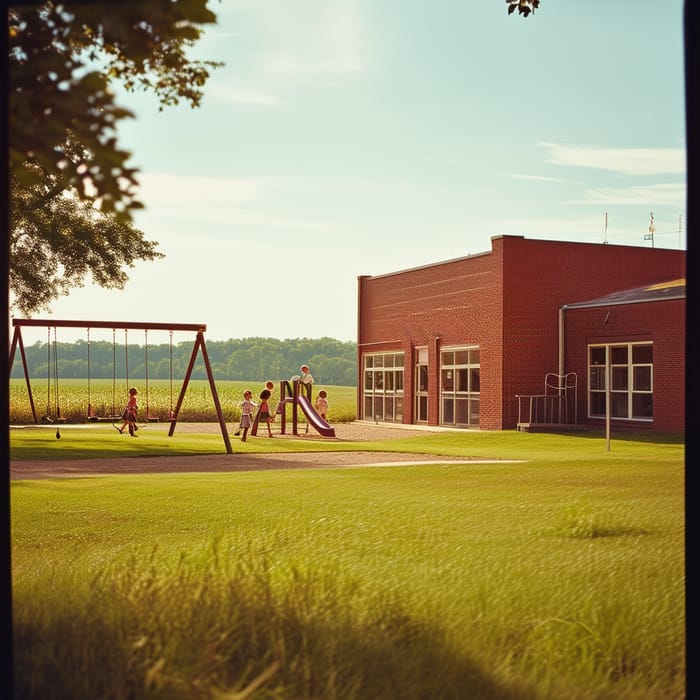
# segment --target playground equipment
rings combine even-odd
[[[335,429],[319,416],[311,402],[311,394],[312,386],[295,379],[292,383],[284,379],[280,384],[280,404],[286,409],[286,405],[290,404],[292,408],[292,435],[299,435],[298,429],[299,409],[303,412],[309,424],[318,432],[325,437],[336,437]],[[280,415],[280,434],[286,434],[287,427],[286,410],[284,409]],[[250,434],[254,436],[257,435],[258,423],[258,415],[256,414]]]
[[[89,330],[97,328],[111,328],[113,332],[113,404],[115,404],[116,376],[116,329],[124,330],[125,364],[128,384],[128,330],[143,330],[147,336],[148,330],[165,330],[170,332],[170,365],[171,407],[169,415],[170,426],[168,435],[173,436],[179,413],[199,350],[201,350],[210,388],[227,453],[233,452],[222,411],[204,339],[205,324],[117,322],[40,319],[12,319],[14,330],[9,359],[9,370],[11,371],[16,350],[19,347],[32,414],[35,423],[39,423],[34,403],[21,329],[23,327],[48,327],[50,340],[51,327],[54,329],[54,359],[55,417],[60,419],[56,333],[56,328],[85,328],[88,332],[88,357],[89,359]],[[187,331],[196,333],[196,338],[177,403],[173,410],[172,405],[172,335],[174,331]],[[92,408],[90,393],[90,371],[88,359],[88,404],[87,417],[91,420],[100,420]],[[51,416],[50,394],[51,380],[50,371],[52,365],[49,361],[49,396],[47,416]],[[148,380],[146,380],[146,418],[149,419],[148,393]],[[103,418],[111,421],[114,416]],[[115,405],[112,413],[116,415]],[[57,431],[57,438],[61,436]]]

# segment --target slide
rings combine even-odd
[[[310,424],[315,428],[315,430],[325,437],[335,437],[335,429],[320,417],[310,402],[305,396],[299,395],[298,402]]]

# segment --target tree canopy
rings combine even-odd
[[[356,344],[351,341],[342,341],[326,337],[315,339],[308,338],[280,339],[265,337],[252,337],[220,341],[207,340],[208,355],[216,380],[279,381],[300,373],[301,364],[309,364],[317,384],[352,386],[356,384]],[[91,340],[89,354],[87,338],[70,344],[59,342],[55,348],[57,368],[61,379],[107,379],[116,376],[122,378],[127,374],[126,360],[128,351],[128,377],[135,379],[169,379],[171,370],[171,355],[173,376],[180,380],[184,377],[193,348],[192,340],[178,341],[171,349],[167,343],[151,343],[146,351],[146,346],[131,341],[127,348],[122,337],[114,344],[104,340]],[[48,365],[46,342],[37,342],[24,348],[30,375],[33,379],[49,377],[57,369]],[[193,369],[193,379],[205,379],[207,374],[200,354]],[[20,359],[17,355],[11,371],[12,378],[22,378],[24,374]]]
[[[516,11],[521,15],[525,17],[529,16],[532,13],[539,7],[540,0],[506,0],[508,7],[508,14],[511,14]]]
[[[118,122],[134,115],[116,103],[109,84],[117,80],[127,91],[146,90],[155,93],[161,107],[185,102],[196,108],[201,103],[203,87],[216,63],[189,60],[187,50],[197,41],[206,25],[216,23],[216,15],[207,8],[207,0],[151,0],[147,2],[65,3],[46,2],[13,6],[8,12],[9,26],[10,186],[10,287],[15,297],[14,305],[27,314],[42,308],[90,275],[98,285],[121,288],[128,278],[124,270],[137,261],[157,258],[156,245],[132,225],[132,212],[144,206],[138,199],[137,170],[128,164],[131,153],[118,147]]]

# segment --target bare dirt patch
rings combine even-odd
[[[64,460],[60,461],[42,460],[12,461],[10,465],[10,475],[12,480],[29,479],[79,477],[109,474],[166,473],[218,473],[278,469],[339,468],[363,466],[417,464],[465,463],[472,460],[434,455],[418,455],[411,453],[369,452],[364,451],[267,454],[247,454],[236,452],[238,438],[231,436],[234,454],[221,454],[145,457],[121,457],[84,460]],[[333,443],[393,439],[415,435],[426,435],[440,430],[369,423],[357,422],[336,424],[336,438],[324,438],[310,428],[308,434],[301,427],[299,435],[280,435],[278,425],[273,430],[273,440],[303,439]],[[178,423],[174,432],[220,433],[222,428],[218,424]],[[148,424],[144,429],[150,431],[168,431],[169,424]],[[258,436],[248,438],[257,441],[269,441],[268,437],[261,431]]]

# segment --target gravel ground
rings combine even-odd
[[[227,453],[190,456],[126,457],[60,461],[40,460],[15,461],[10,463],[10,475],[12,480],[27,479],[78,477],[105,474],[227,472],[279,469],[338,468],[362,466],[386,466],[412,464],[429,464],[468,463],[476,460],[450,458],[437,455],[417,455],[410,453],[366,452],[339,452],[264,454],[247,454],[235,453],[238,439],[232,436],[231,440],[234,454]],[[357,422],[336,424],[336,438],[324,438],[312,429],[297,436],[279,434],[279,426],[273,424],[273,439],[301,439],[333,443],[392,439],[440,432],[439,428],[426,428]],[[220,424],[177,423],[174,436],[179,432],[220,433]],[[167,432],[169,423],[142,425],[142,430]],[[250,437],[256,441],[268,441],[261,431],[258,437]],[[236,427],[228,425],[229,432],[233,433]],[[66,429],[75,429],[79,426],[66,426]]]

